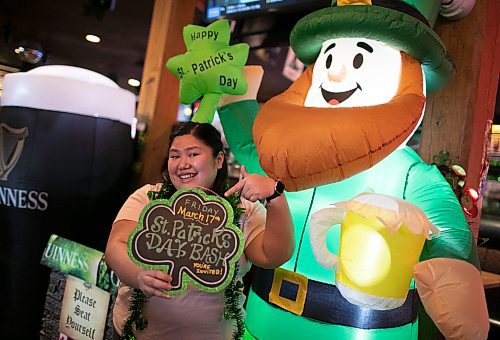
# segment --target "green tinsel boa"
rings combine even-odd
[[[245,332],[242,307],[239,302],[240,297],[243,293],[243,286],[242,282],[238,280],[239,275],[239,266],[236,262],[233,278],[224,291],[224,296],[225,306],[222,317],[227,320],[235,320],[236,326],[233,332],[233,339],[238,340],[242,338]],[[142,330],[147,327],[148,321],[142,313],[143,308],[148,299],[141,290],[134,288],[131,297],[131,302],[129,308],[130,314],[125,323],[120,339],[131,340],[135,340],[134,330]],[[149,191],[148,195],[151,200],[158,199],[168,199],[175,193],[176,189],[169,180],[165,178],[160,191]],[[229,197],[225,198],[230,204],[234,213],[234,219],[233,223],[238,226],[240,225],[240,218],[245,209],[238,207],[240,200],[239,194],[234,194]]]

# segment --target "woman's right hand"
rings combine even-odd
[[[155,296],[168,299],[172,297],[165,292],[172,289],[171,283],[172,277],[164,272],[157,270],[151,270],[143,269],[139,271],[137,278],[138,282],[138,287],[145,295],[148,298]]]
[[[243,178],[232,187],[227,190],[224,195],[227,197],[237,192],[239,192],[243,198],[252,202],[256,202],[258,200],[263,200],[273,194],[276,186],[276,181],[268,177],[258,174],[251,174],[247,172],[245,166],[242,166],[240,171]]]

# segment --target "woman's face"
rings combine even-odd
[[[169,151],[168,168],[169,178],[176,189],[197,187],[197,186],[211,189],[217,174],[218,169],[222,168],[224,155],[221,151],[214,159],[212,149],[194,136],[189,134],[176,137],[173,141]]]

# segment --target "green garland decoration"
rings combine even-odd
[[[133,334],[134,329],[138,330],[142,330],[146,328],[148,324],[148,321],[142,313],[142,309],[144,305],[148,299],[141,290],[134,288],[131,295],[131,304],[129,307],[130,314],[125,323],[120,339],[129,340],[135,340],[134,332]]]
[[[226,288],[224,292],[224,296],[225,306],[223,314],[224,319],[229,320],[236,320],[236,327],[233,332],[233,339],[237,340],[242,339],[245,331],[243,311],[239,303],[240,298],[243,293],[243,283],[237,280],[239,272],[239,265],[236,263],[234,275],[230,283]],[[234,194],[226,198],[226,199],[230,204],[233,209],[234,215],[234,219],[233,223],[238,226],[240,226],[240,218],[244,212],[243,208],[238,207],[238,203],[240,202],[240,194]]]
[[[242,338],[245,330],[244,327],[243,312],[239,302],[240,297],[243,292],[243,286],[242,282],[237,280],[239,272],[239,265],[236,263],[234,275],[230,283],[225,289],[224,294],[225,307],[222,315],[224,319],[229,320],[235,319],[237,328],[233,331],[233,339],[238,340]],[[120,339],[127,340],[135,340],[134,330],[142,330],[147,327],[148,321],[142,312],[144,304],[149,300],[140,289],[134,288],[131,295],[131,302],[129,308],[130,314],[125,322]],[[174,194],[176,190],[172,183],[165,177],[160,191],[149,191],[148,196],[151,200],[158,199],[168,199]],[[234,213],[234,224],[240,226],[240,218],[244,212],[243,208],[238,207],[240,200],[240,194],[234,194],[224,199],[230,203]]]
[[[225,306],[223,314],[224,319],[229,320],[236,320],[236,327],[233,331],[233,339],[239,340],[243,337],[245,330],[243,312],[241,307],[239,303],[240,297],[243,293],[243,289],[244,287],[242,282],[235,279],[239,273],[239,269],[237,264],[236,266],[234,275],[232,280],[226,288],[224,292],[224,296]]]

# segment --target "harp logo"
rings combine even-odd
[[[25,139],[28,135],[28,131],[27,127],[19,128],[12,128],[3,123],[0,126],[0,181],[7,181],[9,175],[17,163],[22,153],[24,145]]]

